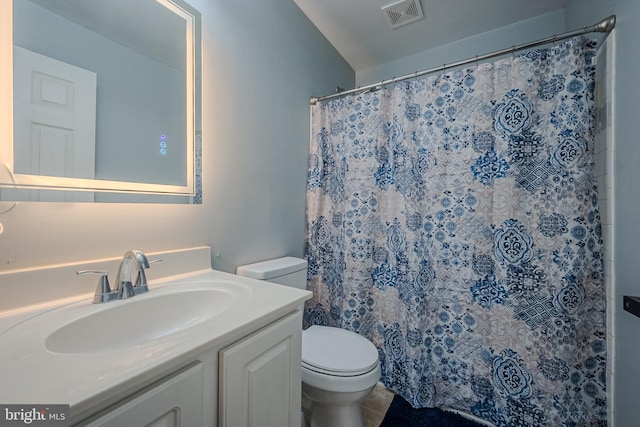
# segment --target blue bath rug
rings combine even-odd
[[[427,408],[415,409],[401,397],[396,394],[380,426],[381,427],[486,427],[481,424],[477,423],[457,414],[436,408]]]

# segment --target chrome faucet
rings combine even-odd
[[[102,303],[117,299],[126,299],[131,297],[148,291],[146,275],[144,270],[151,264],[162,261],[160,259],[149,261],[142,251],[136,250],[129,250],[124,255],[120,263],[116,277],[116,282],[113,290],[109,287],[108,274],[106,271],[89,270],[78,271],[77,275],[90,274],[100,274],[101,276],[93,299],[93,303]]]
[[[126,252],[121,261],[116,277],[117,281],[113,292],[118,292],[118,299],[125,299],[148,291],[146,275],[144,270],[149,267],[149,263],[142,251],[132,249]],[[132,272],[132,266],[134,269]]]

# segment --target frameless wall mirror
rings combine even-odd
[[[201,203],[200,108],[200,14],[183,0],[2,0],[0,7],[0,148],[0,201],[40,201]]]

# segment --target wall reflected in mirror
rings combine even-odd
[[[196,136],[196,129],[200,129],[200,15],[182,0],[13,0],[13,126],[14,130],[13,173],[15,177],[28,176],[63,177],[114,183],[126,191],[117,192],[3,188],[0,192],[1,200],[193,203],[201,203],[201,141]],[[182,188],[190,185],[192,194],[178,196],[162,194],[138,194],[127,183],[150,184]]]

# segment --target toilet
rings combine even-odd
[[[307,425],[313,427],[363,427],[361,402],[373,389],[380,378],[381,373],[377,349],[370,341],[356,333],[338,328],[314,325],[302,331],[302,363],[301,367],[303,412]],[[291,257],[285,257],[237,267],[236,274],[247,277],[302,289],[306,289],[306,280],[307,260]]]

